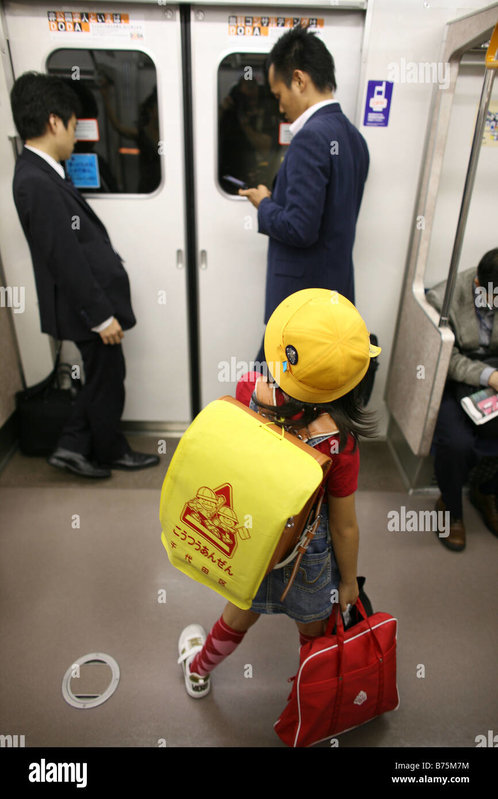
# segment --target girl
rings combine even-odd
[[[207,637],[201,625],[193,624],[184,629],[179,640],[179,662],[183,668],[187,693],[194,698],[201,698],[210,691],[210,672],[233,651],[262,613],[285,613],[296,621],[301,645],[322,634],[331,611],[333,591],[337,591],[342,612],[355,603],[359,593],[357,581],[358,531],[355,503],[359,465],[358,436],[374,436],[372,416],[361,407],[361,384],[372,358],[380,354],[380,348],[371,345],[365,323],[354,306],[340,294],[323,289],[306,289],[291,295],[278,306],[268,322],[265,335],[265,356],[271,378],[267,380],[254,372],[244,376],[237,387],[237,398],[331,457],[332,465],[326,480],[327,500],[322,506],[320,524],[303,558],[296,578],[283,603],[280,598],[289,579],[293,564],[271,571],[262,582],[249,610],[243,610],[229,602]]]

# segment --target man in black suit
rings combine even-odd
[[[66,176],[62,164],[73,152],[79,100],[69,85],[55,77],[34,73],[24,73],[15,83],[11,93],[11,105],[16,126],[25,146],[16,164],[13,186],[14,200],[31,253],[39,302],[41,330],[57,339],[74,341],[81,352],[85,373],[85,383],[74,412],[49,459],[51,465],[88,477],[101,478],[110,476],[112,469],[140,469],[158,464],[158,456],[133,452],[120,430],[120,420],[124,405],[125,364],[121,344],[125,331],[137,323],[131,306],[129,280],[120,257],[113,249],[105,227]]]

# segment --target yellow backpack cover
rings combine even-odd
[[[324,475],[320,464],[306,452],[303,445],[297,446],[273,428],[260,416],[242,407],[234,399],[227,403],[223,398],[212,402],[199,413],[180,440],[164,479],[160,503],[161,539],[172,565],[192,578],[216,591],[239,608],[248,609],[268,569],[289,517],[297,516],[320,486]]]

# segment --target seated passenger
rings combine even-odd
[[[445,388],[436,425],[433,442],[433,453],[435,457],[435,473],[441,494],[436,504],[436,511],[450,511],[450,534],[446,537],[438,537],[442,544],[452,551],[463,551],[466,542],[462,508],[462,489],[470,477],[470,500],[481,513],[487,526],[494,534],[498,535],[498,512],[496,502],[498,490],[498,424],[493,420],[477,427],[460,405],[460,398],[484,387],[493,387],[498,393],[498,326],[493,324],[498,300],[498,247],[482,256],[476,271],[474,267],[460,273],[457,277],[449,315],[449,321],[455,337]],[[446,280],[427,292],[427,299],[439,312],[442,306],[446,285]],[[471,470],[478,464],[478,468],[471,475]]]

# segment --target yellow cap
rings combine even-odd
[[[303,289],[286,298],[275,310],[267,323],[264,346],[269,371],[282,390],[290,396],[300,401],[321,403],[330,402],[346,394],[354,388],[366,374],[371,358],[380,354],[382,349],[371,344],[365,323],[354,305],[338,292],[325,289]]]

